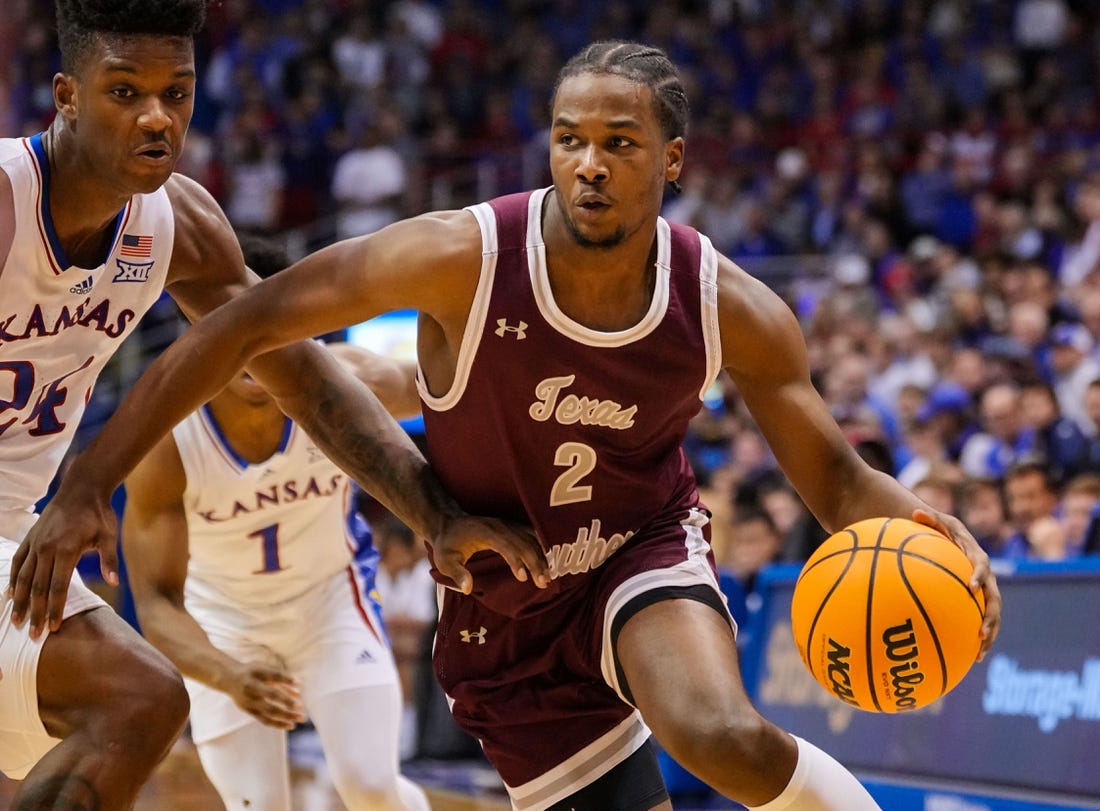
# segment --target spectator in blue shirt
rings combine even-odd
[[[1024,422],[1035,432],[1034,450],[1046,458],[1050,467],[1050,474],[1056,483],[1063,484],[1086,468],[1088,461],[1089,440],[1075,421],[1060,413],[1053,386],[1043,380],[1031,379],[1021,385],[1021,405]]]

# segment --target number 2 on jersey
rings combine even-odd
[[[551,491],[550,506],[557,506],[591,500],[593,488],[589,485],[580,485],[579,482],[595,468],[597,461],[596,451],[590,446],[576,442],[565,442],[556,451],[554,465],[568,467],[556,480]]]
[[[32,436],[44,436],[58,433],[65,429],[66,423],[55,413],[69,398],[68,389],[64,384],[67,379],[87,369],[96,357],[91,355],[81,366],[59,377],[43,387],[29,414],[23,420],[24,424],[32,425],[28,432]],[[9,400],[0,400],[0,413],[12,409],[18,412],[26,408],[35,388],[36,371],[33,363],[28,361],[2,361],[0,365],[0,373],[12,374],[10,389],[13,397]],[[19,417],[0,422],[0,434],[4,433]]]

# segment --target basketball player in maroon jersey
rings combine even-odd
[[[587,47],[564,67],[555,93],[550,141],[553,188],[509,196],[463,210],[427,214],[324,249],[210,314],[158,360],[91,449],[111,457],[110,470],[123,470],[178,418],[209,396],[252,356],[301,337],[323,333],[399,308],[420,310],[418,377],[431,462],[463,508],[533,525],[545,551],[552,579],[545,590],[518,580],[499,556],[480,554],[436,576],[444,586],[434,665],[461,725],[480,739],[520,811],[639,811],[671,808],[649,743],[650,733],[681,763],[716,789],[752,808],[798,811],[861,811],[878,807],[852,775],[826,753],[767,722],[753,707],[740,681],[733,623],[721,599],[708,544],[708,518],[679,445],[706,389],[723,367],[731,375],[786,473],[824,527],[832,531],[871,515],[912,516],[951,535],[975,565],[972,586],[984,588],[988,607],[980,655],[990,648],[999,625],[1000,596],[985,555],[958,519],[934,510],[859,459],[810,382],[806,352],[796,318],[777,296],[713,249],[705,237],[659,218],[665,186],[678,179],[685,154],[686,98],[674,68],[662,51],[636,43],[604,42]],[[107,478],[85,458],[83,475]],[[359,468],[353,448],[339,463]]]

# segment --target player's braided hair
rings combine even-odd
[[[618,40],[606,40],[593,43],[571,58],[560,71],[554,89],[555,95],[564,79],[583,74],[607,74],[619,76],[651,88],[658,118],[665,138],[669,140],[685,136],[689,114],[689,103],[677,70],[665,52],[659,48],[641,43]],[[681,191],[680,185],[674,181],[669,184],[675,192]]]
[[[72,74],[87,53],[95,37],[100,34],[139,35],[147,34],[169,36],[192,37],[200,31],[205,21],[206,0],[56,0],[57,26],[63,71]]]
[[[594,42],[571,58],[560,71],[555,88],[555,93],[564,79],[583,74],[608,74],[620,76],[652,89],[663,134],[668,140],[685,135],[689,113],[688,99],[676,69],[664,51],[659,48],[635,42],[615,40]]]

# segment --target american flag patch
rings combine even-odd
[[[153,236],[149,235],[141,235],[123,234],[118,255],[126,257],[147,258],[151,256],[153,241]]]

